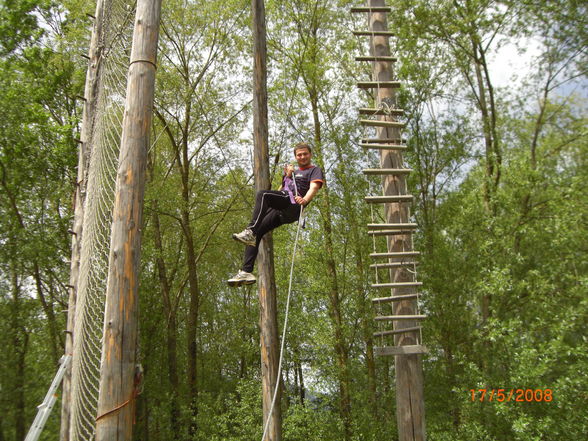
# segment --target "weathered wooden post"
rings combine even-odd
[[[96,434],[96,441],[119,441],[132,439],[135,400],[137,389],[135,373],[137,330],[139,269],[140,259],[142,214],[147,152],[149,144],[149,132],[151,125],[161,0],[138,0],[128,78],[125,109],[114,204],[104,325],[104,338],[102,356]]]
[[[86,191],[89,160],[92,146],[91,137],[95,117],[102,62],[102,47],[98,45],[103,33],[103,23],[101,19],[96,19],[94,23],[88,56],[89,60],[86,78],[84,96],[85,103],[83,113],[79,146],[77,177],[74,205],[74,222],[71,230],[72,238],[68,309],[67,324],[65,342],[65,355],[72,355],[74,335],[73,334],[76,310],[79,273],[83,228],[84,210]],[[72,363],[68,363],[62,385],[62,402],[60,436],[60,441],[69,441],[71,417],[71,387]],[[98,0],[96,7],[95,17],[102,17],[103,0]]]
[[[268,418],[271,418],[265,440],[272,441],[281,441],[281,391],[279,390],[273,410],[270,416],[270,410],[275,386],[278,381],[279,346],[278,341],[277,308],[272,235],[269,233],[264,236],[259,246],[258,263],[258,284],[260,308],[260,331],[263,413],[264,425]],[[270,188],[268,134],[267,83],[267,65],[266,32],[264,0],[252,0],[254,53],[253,102],[254,165],[255,187],[256,191]]]
[[[425,441],[425,428],[422,363],[420,354],[395,355],[396,389],[396,406],[399,441]],[[400,202],[387,203],[385,207],[386,221],[390,224],[408,223],[410,214],[408,204]],[[395,174],[383,178],[384,195],[389,196],[407,195],[406,174]],[[412,238],[410,234],[388,236],[388,253],[413,251]],[[394,169],[402,167],[403,162],[401,150],[383,149],[380,156],[380,165],[382,169]],[[374,33],[371,37],[371,47],[374,57],[391,57],[388,36]],[[393,80],[393,74],[390,63],[385,61],[373,61],[373,82],[389,82]],[[369,31],[388,31],[386,12],[370,12],[369,17]],[[393,316],[416,316],[415,302],[410,300],[393,302]],[[401,140],[401,129],[391,124],[389,127],[377,127],[377,139],[382,140]],[[395,283],[414,283],[414,275],[406,268],[390,268],[391,280]],[[383,103],[396,103],[395,88],[377,88],[376,107]],[[414,332],[396,333],[395,346],[417,345]],[[394,330],[416,327],[415,321],[394,321]],[[393,296],[414,294],[415,289],[412,285],[404,288],[394,288]],[[385,0],[367,0],[368,7],[386,7]],[[380,116],[381,120],[396,122],[392,116]]]

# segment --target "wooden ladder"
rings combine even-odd
[[[373,335],[383,343],[375,349],[375,354],[401,356],[427,353],[427,349],[422,343],[420,322],[427,317],[419,312],[419,294],[417,290],[423,283],[416,281],[416,271],[412,275],[408,272],[411,268],[416,270],[418,263],[415,258],[420,254],[412,249],[412,235],[418,226],[408,220],[408,206],[413,200],[413,196],[406,193],[406,179],[412,170],[402,166],[402,151],[407,149],[406,141],[400,136],[400,132],[406,125],[396,119],[405,115],[403,110],[382,101],[380,91],[385,89],[388,97],[394,97],[394,91],[401,87],[400,82],[389,78],[383,79],[375,78],[371,81],[356,82],[358,89],[372,91],[376,105],[359,108],[360,121],[361,126],[375,128],[377,133],[376,137],[362,139],[359,144],[362,148],[380,151],[380,167],[364,169],[363,173],[369,176],[381,176],[385,187],[395,186],[396,190],[393,194],[371,195],[365,197],[366,202],[372,204],[385,204],[385,213],[396,212],[402,218],[402,213],[406,213],[404,219],[388,219],[387,223],[369,223],[367,232],[374,240],[374,249],[376,236],[386,236],[387,252],[381,253],[375,252],[369,256],[376,262],[369,266],[374,269],[376,282],[370,286],[375,289],[389,289],[392,295],[372,298],[372,303],[378,307],[387,306],[392,309],[392,314],[380,314],[375,317],[376,322],[392,325],[393,329],[380,330]],[[389,72],[398,59],[388,54],[379,54],[374,45],[373,49],[369,55],[355,57],[356,61],[373,63],[375,73],[377,64],[382,63]],[[360,37],[369,37],[372,44],[376,38],[389,40],[394,34],[386,29],[353,30],[354,35]],[[384,6],[350,8],[352,13],[390,13],[392,8]],[[382,269],[390,274],[391,282],[379,282],[379,273]],[[401,251],[390,251],[397,249],[397,244],[410,244],[408,250],[403,246]],[[384,339],[390,336],[395,339],[395,344],[386,344]],[[396,165],[390,167],[390,162]]]

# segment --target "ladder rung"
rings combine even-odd
[[[373,288],[397,288],[414,287],[421,286],[424,284],[421,282],[392,282],[390,283],[381,283],[371,284],[372,289]]]
[[[402,139],[394,138],[364,138],[360,140],[360,143],[379,143],[383,144],[387,143],[396,144],[402,144],[402,145],[406,144],[406,140]]]
[[[400,116],[404,116],[404,109],[395,109],[373,108],[359,108],[359,115],[383,115]]]
[[[362,143],[361,142],[360,147],[367,149],[386,150],[406,150],[407,146],[406,145],[398,144],[376,144]]]
[[[390,203],[409,202],[413,202],[413,195],[391,195],[389,196],[368,196],[364,198],[367,203]]]
[[[405,320],[421,320],[426,318],[426,315],[392,315],[390,316],[376,316],[375,319],[377,321],[386,321]]]
[[[383,230],[388,229],[417,229],[419,226],[415,223],[371,223],[366,226],[370,229],[378,230],[379,229]]]
[[[369,31],[352,31],[354,36],[386,36],[391,37],[395,35],[394,32],[390,31],[371,31],[367,30]]]
[[[414,233],[414,230],[410,229],[399,229],[397,230],[384,230],[368,231],[368,235],[373,236],[386,236],[401,235],[405,235]]]
[[[367,7],[354,7],[350,9],[350,12],[354,13],[369,12],[391,12],[391,7],[381,6],[369,6]]]
[[[419,262],[413,261],[408,261],[406,262],[394,262],[378,264],[372,264],[371,263],[370,268],[381,269],[390,268],[411,267],[409,266],[419,265]]]
[[[374,88],[372,89],[383,88],[400,88],[402,84],[398,81],[365,81],[363,82],[358,82],[357,87],[364,89],[369,89]]]
[[[375,120],[369,119],[364,119],[359,121],[359,123],[365,126],[378,127],[404,128],[407,124],[405,123],[394,121]]]
[[[397,62],[397,58],[396,57],[388,56],[359,56],[355,57],[356,62],[357,61],[363,61],[382,62]]]
[[[367,175],[395,175],[408,174],[412,172],[414,170],[408,168],[400,169],[387,168],[385,169],[365,169],[364,168],[363,173]]]
[[[393,335],[410,332],[419,331],[423,328],[420,326],[416,326],[414,327],[409,327],[405,328],[386,331],[375,332],[373,335],[375,337],[381,337],[389,335]]]
[[[372,253],[371,252],[370,257],[375,258],[394,258],[415,257],[420,256],[420,252],[418,251],[403,251],[401,252],[396,252],[376,253]]]
[[[428,353],[427,347],[420,345],[406,345],[404,346],[397,346],[375,347],[374,350],[374,354],[378,356],[391,355],[408,355],[423,354]]]
[[[397,296],[385,297],[373,298],[372,301],[374,303],[384,303],[407,300],[418,299],[419,295],[420,294],[409,294],[405,295],[401,295]]]

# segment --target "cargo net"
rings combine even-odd
[[[80,262],[75,319],[72,370],[70,440],[75,441],[94,440],[99,388],[105,296],[107,283],[111,228],[116,176],[124,110],[127,74],[136,4],[134,0],[98,0],[102,7],[98,6],[94,36],[101,52],[95,86],[98,91],[95,112],[85,119],[87,138],[83,140],[91,154],[89,160]]]

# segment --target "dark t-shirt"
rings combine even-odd
[[[325,179],[322,171],[319,167],[315,166],[310,166],[304,169],[299,169],[295,170],[293,174],[294,174],[297,191],[299,196],[304,197],[308,191],[312,182],[319,182],[323,184]]]

